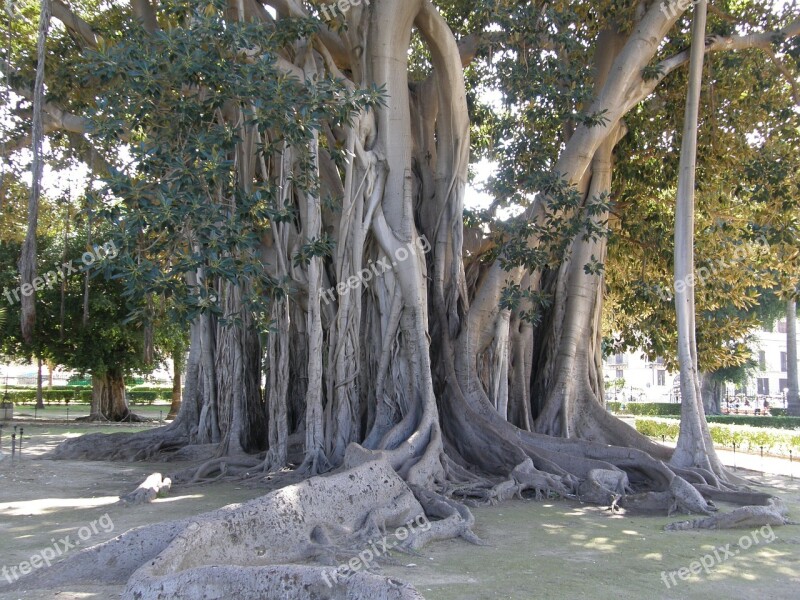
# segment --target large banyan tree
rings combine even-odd
[[[258,565],[292,562],[356,543],[374,527],[424,513],[437,520],[408,545],[457,534],[471,540],[471,516],[461,501],[494,501],[525,493],[579,497],[592,502],[709,514],[715,497],[765,505],[767,496],[743,491],[717,461],[709,440],[696,440],[705,457],[694,464],[670,464],[671,450],[651,441],[605,411],[603,397],[601,318],[607,219],[616,145],[626,132],[623,117],[688,62],[684,5],[636,1],[602,10],[559,2],[433,3],[429,0],[343,1],[330,6],[292,0],[134,1],[84,12],[52,0],[51,54],[44,128],[82,155],[104,182],[91,207],[115,226],[120,257],[107,267],[111,276],[123,277],[135,316],[147,324],[152,297],[162,298],[192,331],[181,410],[171,426],[133,435],[89,435],[61,446],[58,457],[126,458],[207,456],[207,462],[176,477],[197,482],[220,476],[256,478],[284,488],[265,498],[261,522],[250,512],[212,514],[199,530],[182,521],[125,535],[77,560],[104,561],[125,543],[130,560],[104,572],[123,581],[146,560],[158,556],[131,580],[128,592],[154,598],[178,586],[207,585],[214,572],[246,590],[268,590],[282,574],[301,584],[318,585],[313,567],[251,568]],[[473,124],[492,110],[475,102],[481,76],[513,79],[503,99],[508,119],[525,123],[497,154],[512,188],[489,212],[516,201],[520,211],[493,230],[465,210]],[[709,39],[706,51],[762,48],[778,60],[800,29],[799,20],[768,13],[766,21]],[[348,580],[365,597],[415,597],[412,591],[366,575]],[[290,497],[307,529],[266,533]],[[24,96],[33,64],[23,65],[8,78]],[[241,533],[236,542],[211,544],[216,526]],[[83,571],[75,564],[58,576],[78,578]],[[574,76],[556,77],[564,65],[577,65]],[[760,518],[782,520],[776,512],[761,506]],[[334,585],[338,597],[359,597]],[[700,406],[688,419],[704,420]],[[551,109],[558,123],[540,117]]]

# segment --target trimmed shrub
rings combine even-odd
[[[640,420],[636,419],[636,430],[649,437],[659,438],[663,437],[672,440],[677,439],[679,432],[679,425],[674,423],[670,423],[648,420]]]
[[[733,426],[717,424],[709,424],[709,432],[715,445],[730,448],[735,448],[754,453],[760,452],[762,448],[766,452],[781,452],[785,454],[790,450],[793,452],[800,451],[800,435],[793,436],[786,434],[764,430],[754,429],[750,431]],[[642,419],[637,419],[635,425],[637,431],[649,437],[673,441],[677,440],[679,429],[679,423]]]
[[[21,389],[13,390],[9,389],[7,393],[9,401],[13,402],[17,404],[22,403],[26,403],[31,401],[36,402],[36,389]],[[1,397],[5,397],[6,393],[4,390]]]
[[[680,415],[680,403],[645,403],[635,402],[625,403],[624,410],[622,407],[623,403],[619,402],[607,402],[607,406],[610,411],[615,413],[646,416]]]
[[[149,405],[153,403],[158,396],[158,392],[150,391],[135,390],[127,392],[127,396],[128,400],[131,405],[138,404],[145,404]]]
[[[171,400],[172,396],[172,386],[137,386],[130,389],[128,393],[139,392],[152,392],[156,393],[156,399]]]
[[[722,415],[707,415],[706,418],[709,423],[715,423],[731,425],[741,425],[755,427],[786,429],[800,429],[800,417],[772,416]],[[673,418],[673,415],[663,415],[667,418]]]

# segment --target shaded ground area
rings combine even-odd
[[[662,532],[667,519],[613,514],[600,508],[569,501],[536,502],[515,500],[498,506],[475,508],[475,532],[490,545],[479,548],[460,541],[438,542],[425,547],[418,556],[395,554],[381,558],[378,572],[411,582],[429,600],[471,599],[590,598],[796,598],[800,583],[800,526],[789,526],[765,530]],[[262,495],[262,490],[227,484],[174,489],[169,497],[133,509],[115,505],[118,495],[131,490],[153,471],[169,472],[180,466],[176,464],[150,463],[51,462],[37,458],[46,448],[81,430],[28,425],[22,461],[0,460],[0,567],[16,566],[49,547],[62,548],[64,535],[85,546],[104,541],[134,526],[191,515]],[[68,590],[3,593],[0,578],[0,600],[21,598],[102,599],[119,597],[122,587],[84,587]],[[800,522],[800,480],[788,476],[749,474],[767,491],[781,496],[789,507],[791,519]],[[709,568],[682,580],[677,571],[705,557]],[[116,426],[91,431],[121,431]],[[751,466],[758,468],[759,458],[753,457]],[[776,463],[775,471],[790,466]],[[81,541],[80,533],[91,535]]]

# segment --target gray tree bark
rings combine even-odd
[[[795,300],[790,300],[786,302],[787,340],[787,380],[788,384],[787,401],[787,414],[793,416],[800,416],[800,394],[798,391],[798,364],[797,341],[797,308]]]

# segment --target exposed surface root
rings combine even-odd
[[[353,556],[368,546],[369,540],[405,524],[412,533],[403,549],[414,549],[430,540],[457,536],[476,541],[469,530],[474,518],[466,508],[425,489],[413,492],[385,461],[373,461],[353,468],[318,477],[280,489],[255,500],[186,519],[132,530],[104,544],[81,551],[16,583],[26,589],[92,582],[128,584],[123,598],[142,600],[158,598],[261,598],[266,597],[297,598],[400,599],[421,597],[408,585],[362,572],[327,585],[323,568],[286,564],[315,560],[331,564],[333,558],[344,551]],[[441,520],[428,522],[425,511]],[[410,527],[411,520],[431,527]],[[417,493],[426,508],[414,497]]]
[[[682,477],[675,476],[670,485],[670,492],[673,498],[673,502],[668,512],[668,516],[678,511],[689,514],[704,514],[708,515],[717,510],[713,503],[706,501],[698,490],[687,482]]]
[[[742,505],[749,505],[764,506],[768,505],[773,501],[774,497],[768,493],[752,491],[746,488],[741,490],[722,489],[708,485],[697,485],[695,486],[704,497],[714,500],[732,503]]]
[[[511,471],[509,479],[496,485],[485,493],[485,498],[492,504],[510,499],[515,496],[522,498],[525,491],[532,490],[537,501],[555,495],[563,497],[570,495],[572,491],[570,488],[571,482],[566,483],[561,476],[542,471],[535,468],[532,460],[528,458],[517,466]]]
[[[675,531],[695,529],[717,529],[750,528],[770,525],[781,525],[792,524],[787,518],[785,505],[777,498],[772,498],[769,504],[765,506],[746,506],[738,508],[728,513],[720,514],[704,518],[670,523],[663,528],[668,531]]]
[[[198,467],[191,467],[175,473],[173,477],[176,483],[190,484],[209,483],[224,478],[236,478],[244,476],[251,470],[256,470],[263,462],[263,458],[255,456],[248,456],[227,456],[209,459]]]
[[[158,497],[166,495],[169,491],[172,483],[169,478],[165,478],[159,473],[155,473],[144,479],[146,480],[133,491],[120,497],[120,503],[130,506],[146,503],[150,503]]]
[[[440,519],[431,523],[424,529],[412,530],[410,537],[400,547],[415,550],[420,548],[431,541],[460,537],[471,543],[483,545],[482,541],[470,530],[474,524],[474,517],[467,507],[432,491],[412,485],[411,487],[425,514]]]
[[[124,432],[107,434],[103,433],[93,433],[66,440],[45,457],[57,460],[108,460],[133,461],[146,460],[162,455],[175,453],[189,444],[189,438],[182,429],[170,426],[133,433]]]
[[[579,497],[582,501],[592,503],[604,505],[614,505],[628,493],[632,491],[629,482],[628,478],[625,472],[616,470],[594,469],[589,472],[587,479],[582,482],[578,490]]]
[[[344,577],[337,577],[327,569],[321,567],[294,565],[275,565],[266,567],[214,566],[189,569],[159,584],[158,588],[134,584],[127,588],[124,597],[140,599],[151,598],[222,600],[233,598],[244,600],[260,600],[266,598],[279,598],[283,600],[306,600],[310,598],[322,600],[420,600],[424,598],[410,584],[368,573],[357,572]]]

